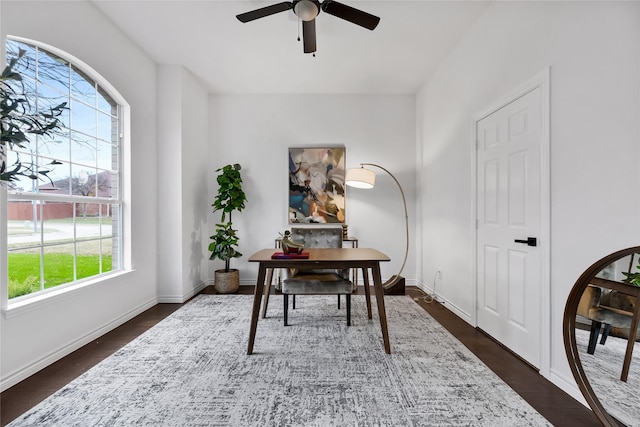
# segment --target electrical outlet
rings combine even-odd
[[[442,272],[439,268],[436,272],[437,279],[438,277],[441,281],[442,279]]]

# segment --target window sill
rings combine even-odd
[[[13,302],[9,302],[7,308],[2,311],[5,318],[9,318],[20,315],[29,311],[38,309],[44,306],[55,302],[67,297],[77,294],[95,286],[96,285],[129,274],[135,270],[122,270],[108,275],[93,279],[74,285],[52,290],[37,296]]]

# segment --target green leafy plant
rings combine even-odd
[[[211,251],[210,260],[219,259],[225,262],[225,272],[230,272],[230,259],[241,257],[241,253],[237,251],[238,240],[237,231],[233,229],[232,218],[233,211],[241,212],[245,207],[245,203],[247,199],[242,187],[242,178],[240,173],[241,167],[238,163],[232,165],[227,165],[215,171],[220,173],[217,177],[217,182],[219,186],[217,195],[213,204],[214,212],[221,211],[221,218],[220,223],[216,224],[216,234],[210,237],[212,241],[208,249]]]
[[[66,101],[48,110],[33,110],[25,93],[21,75],[13,69],[26,52],[21,49],[16,57],[12,57],[0,76],[0,103],[1,123],[0,158],[0,183],[4,184],[16,181],[21,177],[25,177],[35,180],[46,178],[54,185],[48,175],[52,169],[41,166],[37,167],[31,162],[22,162],[18,154],[13,165],[7,165],[7,149],[25,148],[30,144],[29,135],[53,136],[62,124],[59,118],[66,107]],[[62,164],[54,160],[46,166]]]
[[[625,275],[625,279],[621,280],[625,283],[640,287],[640,272],[624,272],[621,274]],[[640,271],[640,264],[635,268]]]

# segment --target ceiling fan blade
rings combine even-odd
[[[345,20],[368,29],[371,30],[375,29],[379,22],[380,18],[360,10],[332,0],[327,0],[323,2],[321,7],[323,11],[329,14]]]
[[[281,12],[291,9],[293,6],[293,2],[283,2],[268,6],[244,13],[237,15],[238,20],[244,23],[257,19],[272,15]]]
[[[304,53],[312,53],[316,51],[316,30],[315,19],[309,21],[303,21],[302,23],[303,35]]]

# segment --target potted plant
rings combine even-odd
[[[218,172],[217,181],[219,186],[217,195],[212,205],[214,209],[213,212],[221,211],[221,218],[220,223],[216,224],[216,233],[210,237],[212,241],[209,246],[209,251],[211,251],[210,260],[219,259],[225,261],[225,267],[215,271],[214,282],[214,288],[219,293],[229,293],[236,292],[239,288],[239,270],[230,268],[230,259],[243,256],[237,249],[239,239],[232,223],[232,215],[234,211],[240,212],[244,209],[247,199],[242,187],[241,166],[237,164],[230,164],[216,170]]]

